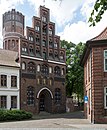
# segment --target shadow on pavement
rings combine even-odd
[[[62,118],[75,119],[85,119],[84,116],[84,112],[82,111],[75,111],[77,112],[66,113],[56,114],[52,114],[44,112],[38,113],[40,114],[33,115],[33,119],[36,120],[37,119],[38,120],[43,119],[47,119],[58,118]]]

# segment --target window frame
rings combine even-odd
[[[15,75],[11,75],[11,87],[17,88],[17,76]]]
[[[107,109],[107,104],[106,101],[107,103],[106,99],[107,101],[106,97],[107,95],[107,91],[106,93],[107,86],[105,87],[104,88],[104,109]]]
[[[1,74],[1,83],[1,87],[7,87],[7,75],[3,74]],[[5,78],[3,77],[2,76],[5,76]],[[2,84],[3,81],[3,86]],[[5,82],[5,80],[6,80],[6,81]],[[4,86],[4,84],[5,84],[5,85]]]
[[[105,61],[107,58],[107,56],[105,56],[105,52],[107,52],[107,50],[104,50],[104,72],[107,72],[105,65]]]
[[[17,96],[13,96],[12,94],[11,99],[11,108],[16,109],[17,109],[17,100]],[[16,99],[14,100],[15,97]],[[12,99],[13,98],[13,101]]]

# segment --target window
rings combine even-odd
[[[22,70],[25,70],[26,68],[26,63],[24,61],[22,64]]]
[[[40,72],[40,65],[37,65],[37,71]]]
[[[64,60],[64,56],[63,52],[60,52],[60,60]]]
[[[61,74],[61,72],[60,67],[56,66],[54,69],[54,73],[56,76],[60,76]]]
[[[34,38],[33,37],[33,33],[30,33],[29,35],[29,39],[32,43]]]
[[[33,73],[35,73],[36,67],[35,69],[35,64],[33,62],[29,62],[28,65],[28,72]]]
[[[104,90],[104,108],[106,108],[107,110],[107,87],[105,87]]]
[[[64,72],[64,68],[62,68],[61,74],[64,75],[65,71]]]
[[[39,57],[41,56],[40,49],[38,47],[36,50],[36,56]]]
[[[40,41],[40,39],[38,35],[36,37],[36,43],[38,44]]]
[[[34,55],[34,48],[33,50],[34,47],[33,46],[29,46],[29,53],[32,55]]]
[[[55,60],[58,60],[59,59],[58,54],[58,52],[55,52]]]
[[[104,71],[107,71],[107,50],[104,50]]]
[[[27,44],[25,42],[22,46],[22,53],[27,53]]]
[[[46,40],[43,40],[42,42],[43,46],[46,46]]]
[[[34,88],[31,86],[30,85],[27,89],[27,104],[30,105],[34,105]]]
[[[0,108],[7,108],[7,96],[0,96]]]
[[[11,96],[11,108],[17,108],[17,96]]]
[[[43,16],[42,19],[43,22],[46,22],[46,17]]]
[[[52,67],[49,67],[49,73],[52,73]]]
[[[48,74],[49,74],[48,70],[48,66],[46,65],[42,65],[41,71],[42,73],[47,75]]]
[[[35,31],[40,31],[40,27],[39,26],[35,26]]]
[[[49,47],[52,48],[53,48],[53,44],[51,40],[51,38],[49,42]]]
[[[55,102],[56,104],[60,104],[61,102],[61,92],[59,88],[56,88],[55,91]]]
[[[17,87],[17,76],[11,76],[11,87]]]
[[[1,87],[7,87],[7,75],[1,75]]]
[[[49,58],[52,59],[53,59],[53,53],[51,52],[49,52]]]
[[[56,43],[54,43],[54,48],[57,48],[58,46],[58,44]]]
[[[49,27],[49,35],[52,35],[52,27]]]

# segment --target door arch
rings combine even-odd
[[[52,111],[52,102],[53,96],[52,92],[47,88],[45,87],[43,88],[38,92],[37,97],[39,101],[39,106],[38,104],[39,109],[39,113],[41,111],[45,111],[51,113]]]

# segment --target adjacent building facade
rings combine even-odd
[[[20,68],[19,64],[15,61],[17,58],[17,53],[15,52],[3,50],[0,49],[0,80],[1,78],[0,83],[0,108],[3,109],[20,109],[20,103],[19,96],[20,92],[19,87],[19,72]]]
[[[82,58],[81,63],[84,67],[84,95],[88,97],[88,101],[89,102],[85,103],[84,108],[86,118],[87,118],[93,123],[107,123],[107,87],[107,28],[105,28],[105,30],[100,34],[96,37],[88,41],[87,41],[84,53]]]
[[[24,17],[21,13],[17,12],[13,9],[11,11],[7,12],[3,15],[3,48],[8,51],[9,50],[18,52],[18,57],[19,57],[18,61],[20,64],[20,108],[34,113],[38,113],[41,111],[46,111],[52,113],[56,113],[65,112],[66,110],[66,95],[65,82],[66,68],[65,49],[62,49],[60,45],[60,37],[56,35],[55,34],[55,23],[51,22],[50,19],[50,10],[44,6],[40,6],[39,11],[40,15],[39,17],[33,16],[32,21],[32,27],[26,27],[26,35],[24,35]]]

